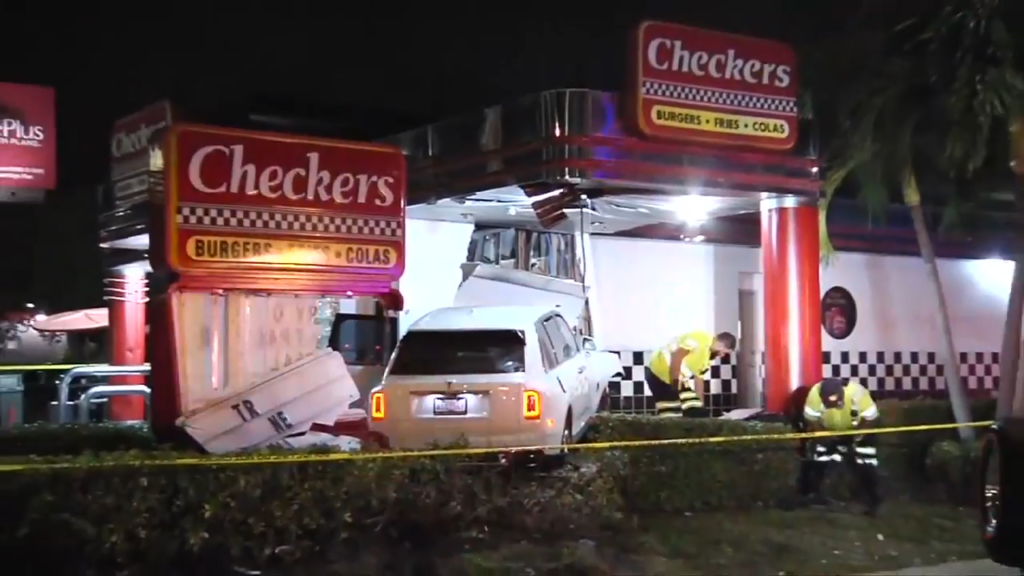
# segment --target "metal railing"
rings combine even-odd
[[[143,396],[146,404],[146,413],[149,413],[150,396],[151,390],[147,385],[97,385],[84,392],[77,402],[77,417],[79,423],[86,424],[90,422],[90,408],[93,403],[104,402],[110,397],[119,396]]]
[[[70,420],[68,412],[70,384],[74,379],[89,376],[117,376],[150,375],[150,365],[146,365],[126,366],[97,365],[74,368],[66,372],[58,384],[57,415],[57,423],[61,424],[66,423]],[[119,388],[127,388],[130,386],[113,386]],[[138,392],[126,392],[126,394],[138,394]],[[150,388],[146,387],[147,393]]]

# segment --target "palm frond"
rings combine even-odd
[[[828,232],[827,221],[829,206],[836,192],[853,172],[871,157],[872,151],[869,147],[854,150],[838,159],[833,166],[827,168],[823,185],[821,198],[819,202],[819,226],[820,260],[823,265],[827,266],[834,261],[836,253]]]
[[[884,178],[885,166],[876,158],[872,158],[871,161],[865,162],[856,168],[853,174],[856,185],[857,199],[866,209],[870,226],[877,219],[880,223],[884,223],[890,203],[890,194]]]

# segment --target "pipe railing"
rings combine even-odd
[[[75,368],[66,372],[58,384],[58,402],[57,421],[61,424],[68,422],[68,400],[71,382],[76,378],[91,376],[117,376],[150,375],[150,365],[125,366],[97,365]]]
[[[149,412],[149,408],[151,389],[145,385],[99,385],[91,388],[84,392],[77,402],[78,406],[78,419],[79,423],[86,424],[90,422],[90,408],[93,402],[103,399],[104,401],[108,398],[118,396],[143,396],[146,404],[147,415]]]

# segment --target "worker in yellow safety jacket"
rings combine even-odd
[[[877,472],[878,460],[876,434],[839,436],[832,438],[814,438],[802,443],[802,456],[799,487],[802,496],[808,503],[819,504],[827,502],[821,491],[826,472],[833,463],[843,462],[851,468],[867,501],[866,515],[875,515],[881,503],[878,487]],[[808,432],[829,431],[839,432],[869,429],[877,424],[879,416],[879,410],[868,389],[855,380],[836,378],[828,378],[812,387],[807,391],[802,410],[803,430]]]
[[[734,351],[737,343],[735,336],[725,331],[715,336],[703,331],[694,331],[678,336],[654,353],[645,371],[645,381],[656,403],[656,412],[659,417],[706,417],[709,411],[704,406],[704,375],[710,368],[712,361]]]

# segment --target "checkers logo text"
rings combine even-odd
[[[338,211],[353,214],[399,217],[404,213],[405,163],[400,150],[378,145],[285,136],[264,133],[191,126],[173,128],[172,144],[175,149],[175,180],[180,194],[178,201],[240,206],[298,208]]]
[[[631,96],[636,103],[635,121],[640,132],[651,137],[782,150],[791,148],[797,141],[797,95],[798,83],[795,53],[790,47],[776,42],[659,22],[645,22],[637,31],[632,48],[633,73]]]

